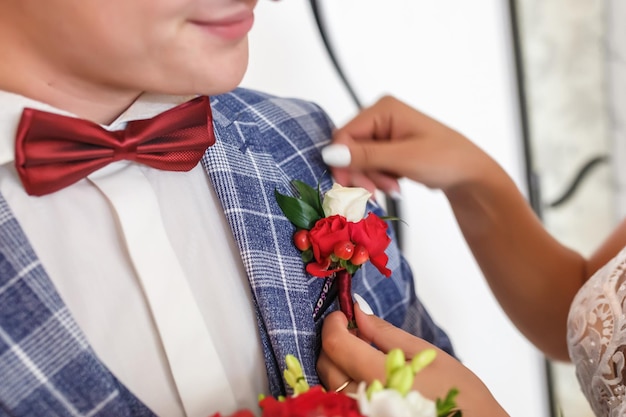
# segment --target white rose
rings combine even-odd
[[[424,397],[418,391],[410,391],[404,398],[397,390],[387,389],[373,393],[370,400],[367,399],[365,383],[361,383],[358,387],[356,397],[360,413],[369,417],[436,417],[436,403]]]
[[[331,189],[325,194],[322,205],[323,210],[326,217],[333,215],[339,215],[344,216],[349,222],[359,222],[364,216],[367,203],[372,194],[363,188],[357,187],[344,187],[335,183]]]

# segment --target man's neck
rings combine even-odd
[[[0,89],[36,100],[100,124],[109,124],[136,100],[142,91],[117,88],[103,80],[94,79],[95,74],[88,74],[84,71],[68,69],[66,62],[55,62],[44,58],[45,54],[30,46],[29,39],[14,23],[9,13],[0,19],[0,38],[8,41],[0,44]],[[0,11],[7,11],[2,6],[0,6]]]
[[[90,83],[81,80],[76,77],[66,76],[55,76],[48,74],[44,71],[42,75],[35,77],[28,71],[17,72],[11,67],[8,72],[6,67],[0,64],[0,89],[14,93],[45,103],[54,107],[71,113],[88,120],[105,125],[110,124],[133,103],[142,92],[138,91],[115,89],[104,84]]]
[[[22,88],[16,88],[12,85],[4,86],[0,79],[0,89],[8,91],[45,103],[54,107],[74,114],[81,118],[105,125],[110,124],[135,101],[142,92],[115,92],[104,89],[95,89],[88,86],[80,87],[75,85],[71,88],[53,83],[32,83]]]

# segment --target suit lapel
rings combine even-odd
[[[294,228],[281,212],[275,201],[274,190],[278,190],[282,193],[291,193],[290,178],[280,167],[274,156],[267,149],[273,134],[261,131],[255,115],[251,111],[228,115],[229,109],[213,101],[219,111],[214,110],[214,118],[217,141],[207,152],[203,162],[220,200],[240,251],[253,293],[268,372],[272,394],[283,394],[285,390],[281,374],[285,366],[284,359],[287,354],[294,354],[301,360],[308,382],[318,383],[315,370],[316,354],[319,349],[319,324],[313,321],[313,305],[323,286],[323,280],[306,276],[299,253],[292,243]],[[220,96],[216,101],[226,99]]]

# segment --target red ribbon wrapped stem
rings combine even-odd
[[[354,305],[352,300],[351,285],[352,276],[346,269],[336,272],[335,280],[337,281],[339,306],[341,311],[345,314],[348,320],[348,329],[352,330],[357,328],[354,312]]]

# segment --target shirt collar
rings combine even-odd
[[[24,108],[30,108],[73,117],[78,117],[73,114],[46,104],[20,95],[0,90],[0,166],[14,160],[14,146],[16,131]],[[151,118],[169,109],[192,99],[197,96],[177,96],[150,94],[144,93],[112,123],[103,127],[109,130],[116,130],[123,129],[126,123],[130,121]]]

